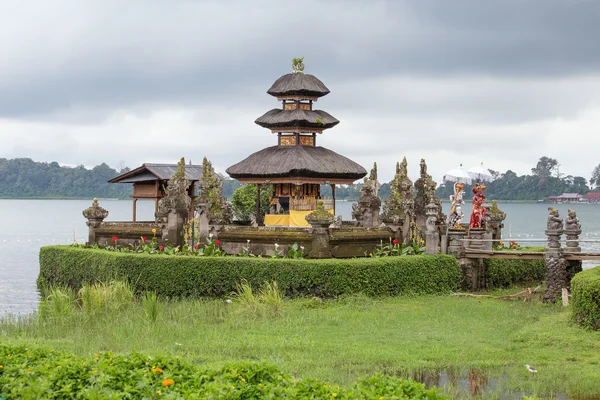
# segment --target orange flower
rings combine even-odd
[[[174,384],[174,380],[172,379],[167,379],[163,381],[162,384],[165,387],[169,386]]]
[[[153,367],[152,370],[153,373],[161,373],[164,371],[161,368],[157,367]]]

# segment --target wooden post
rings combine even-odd
[[[335,202],[335,189],[336,185],[335,184],[331,184],[332,194],[333,211],[334,217],[335,215],[335,211],[336,207]]]
[[[261,192],[261,184],[257,184],[257,189],[256,208],[256,220],[257,226],[261,226],[262,225],[262,221],[260,219],[261,212],[260,208]]]
[[[136,206],[137,198],[134,198],[133,201],[133,222],[136,222]]]
[[[155,199],[155,216],[158,212],[158,209],[159,199],[157,196]]]

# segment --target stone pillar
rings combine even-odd
[[[425,221],[425,232],[426,254],[439,254],[439,244],[440,238],[439,231],[436,224],[439,212],[438,207],[435,203],[429,203],[426,207],[426,215],[427,217]]]
[[[545,233],[548,239],[547,248],[545,255],[546,277],[546,291],[543,300],[546,302],[554,302],[557,298],[561,298],[562,294],[562,289],[567,287],[566,262],[563,257],[560,242],[563,231],[562,229],[553,229],[551,230],[546,230]]]
[[[486,288],[486,277],[485,264],[483,259],[465,259],[465,263],[461,263],[463,270],[463,288],[470,290],[480,290]],[[474,228],[469,231],[470,239],[468,243],[468,248],[479,250],[485,250],[486,246],[483,240],[485,238],[486,232],[485,228]]]
[[[504,227],[503,222],[506,217],[506,213],[499,209],[497,202],[493,199],[491,207],[487,206],[486,209],[486,229],[487,233],[491,235],[491,237],[494,241],[490,244],[489,249],[491,249],[493,245],[499,245],[499,241],[501,240],[501,236],[502,228]]]
[[[99,206],[98,199],[94,197],[93,201],[92,206],[82,211],[83,216],[87,219],[86,225],[89,227],[88,240],[87,244],[92,245],[96,243],[96,239],[95,230],[101,226],[103,221],[109,214],[107,210]]]
[[[167,217],[167,232],[166,239],[169,244],[176,246],[183,246],[183,233],[184,227],[188,213],[187,209],[184,210],[169,210]],[[165,236],[163,234],[163,239]]]
[[[203,201],[198,201],[196,204],[196,208],[198,212],[198,225],[197,230],[198,228],[199,241],[204,244],[206,240],[209,236],[210,232],[209,207],[207,202]]]
[[[453,255],[458,258],[464,258],[465,249],[464,240],[467,234],[466,230],[459,230],[449,229],[447,234],[448,238],[448,244],[447,253]]]
[[[469,230],[469,238],[468,247],[474,249],[481,250],[485,250],[485,242],[482,241],[485,237],[486,231],[484,228],[473,228]]]
[[[312,239],[311,248],[308,254],[310,258],[331,258],[332,256],[329,240],[330,234],[329,227],[333,222],[333,215],[324,209],[323,201],[319,200],[317,204],[317,209],[305,217],[306,221],[312,226]]]
[[[579,245],[579,236],[581,233],[581,226],[574,210],[569,210],[564,232],[567,239],[565,248],[565,252],[573,253],[577,253],[581,252],[581,248]],[[567,287],[570,291],[570,284],[571,280],[577,273],[582,271],[582,260],[568,260],[566,266],[566,273]]]

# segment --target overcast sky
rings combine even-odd
[[[446,171],[463,163],[466,169],[483,161],[489,169],[527,174],[542,155],[559,159],[562,173],[588,177],[600,160],[600,52],[598,48],[600,8],[599,1],[559,0],[419,0],[409,1],[339,0],[268,1],[132,0],[124,1],[2,0],[0,4],[0,158],[24,157],[63,164],[93,166],[105,161],[115,169],[121,162],[133,168],[144,162],[176,162],[182,155],[198,164],[206,155],[220,172],[256,151],[276,143],[276,137],[252,121],[280,104],[265,92],[276,79],[291,71],[291,58],[305,56],[305,71],[320,78],[332,92],[316,104],[342,122],[318,137],[318,143],[352,159],[369,169],[376,160],[381,182],[392,178],[395,162],[407,156],[411,178],[417,178],[420,158],[426,158],[431,175],[439,182]]]

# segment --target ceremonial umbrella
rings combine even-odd
[[[467,172],[462,169],[462,164],[460,164],[460,167],[452,169],[446,173],[443,177],[444,181],[449,181],[453,182],[458,183],[470,184],[472,179]]]
[[[494,179],[492,175],[490,174],[489,170],[483,167],[483,161],[480,165],[469,169],[468,174],[472,179],[476,180],[476,182],[486,182],[484,181],[490,182]]]

